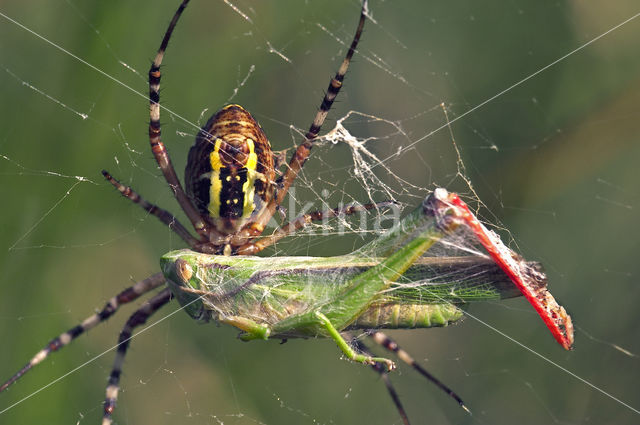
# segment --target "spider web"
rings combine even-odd
[[[337,102],[282,214],[286,219],[307,211],[360,202],[395,200],[401,210],[411,209],[438,186],[459,192],[511,247],[546,266],[552,292],[568,309],[578,327],[576,351],[561,352],[529,305],[519,300],[474,305],[470,313],[638,409],[637,279],[638,167],[639,60],[636,53],[640,27],[637,18],[516,87],[510,87],[639,13],[633,1],[544,4],[516,2],[438,4],[371,2],[372,15]],[[120,289],[157,271],[160,254],[184,246],[168,229],[119,197],[98,175],[103,167],[150,200],[182,217],[151,156],[145,134],[148,117],[145,72],[175,5],[125,2],[31,2],[28,10],[18,1],[3,2],[0,12],[43,35],[42,40],[0,17],[1,118],[0,173],[3,200],[1,328],[8,349],[0,350],[1,375],[6,378],[52,337],[80,321]],[[368,369],[342,360],[331,340],[239,343],[234,329],[196,326],[185,314],[177,314],[136,338],[126,362],[116,416],[118,423],[252,424],[311,423],[402,423],[378,377]],[[162,111],[163,136],[180,175],[197,129],[179,117],[200,125],[225,102],[241,103],[260,121],[275,150],[291,151],[306,130],[351,37],[358,13],[358,2],[334,2],[258,4],[239,2],[193,2],[178,26],[164,62],[161,103],[177,115]],[[469,416],[404,364],[391,376],[413,423],[636,423],[637,414],[536,357],[477,321],[467,319],[460,326],[390,333],[417,360],[459,393],[475,414]],[[113,359],[109,354],[0,416],[1,423],[96,423],[101,414],[104,384]],[[266,255],[334,255],[353,251],[394,221],[373,211],[362,224],[360,218],[322,222],[276,245]],[[112,346],[130,307],[53,357],[0,396],[0,410]],[[138,95],[46,42],[55,43],[136,91]],[[508,88],[512,88],[479,109],[474,108]],[[175,304],[157,314],[159,319],[177,308]]]

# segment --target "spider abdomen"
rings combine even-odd
[[[185,175],[186,192],[196,207],[203,216],[208,218],[218,231],[227,234],[234,233],[247,223],[251,216],[260,211],[273,195],[273,183],[275,176],[271,147],[261,127],[245,109],[238,105],[227,105],[211,117],[199,133],[193,146],[189,152]]]

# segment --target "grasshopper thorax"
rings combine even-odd
[[[238,105],[233,104],[226,106],[212,116],[199,133],[194,144],[189,152],[185,175],[186,192],[199,211],[220,233],[230,234],[235,233],[263,208],[273,196],[275,174],[271,147],[261,127],[245,109]]]

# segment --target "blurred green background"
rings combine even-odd
[[[152,201],[178,214],[178,209],[153,162],[146,137],[148,114],[145,74],[177,1],[1,1],[0,11],[143,94],[142,98],[5,19],[0,17],[0,190],[3,208],[0,236],[0,360],[2,380],[7,378],[52,337],[86,317],[120,289],[157,271],[160,254],[184,245],[163,226],[120,197],[98,174],[104,167]],[[469,178],[483,203],[480,215],[503,230],[500,234],[528,258],[545,263],[553,294],[568,308],[577,327],[575,351],[563,352],[530,307],[521,299],[475,306],[470,313],[638,410],[640,292],[638,263],[640,151],[640,19],[634,20],[450,125]],[[361,125],[355,135],[381,138],[369,146],[381,158],[404,148],[389,164],[393,173],[407,181],[398,199],[412,205],[437,185],[470,193],[459,176],[449,128],[424,138],[447,121],[439,103],[445,102],[450,121],[639,12],[636,1],[476,1],[440,2],[371,0],[372,22],[367,22],[361,45],[325,131],[351,109],[398,123],[406,135],[396,135],[390,124]],[[345,362],[332,342],[323,340],[240,343],[233,328],[197,325],[181,312],[134,339],[125,368],[115,421],[121,424],[401,424],[380,379],[367,368]],[[193,1],[179,25],[164,62],[161,103],[192,122],[203,122],[232,96],[257,116],[276,150],[290,148],[299,138],[290,127],[307,128],[345,49],[337,40],[350,40],[358,15],[358,1],[233,2],[251,21],[245,20],[223,1]],[[469,417],[450,399],[402,364],[392,378],[414,424],[639,423],[636,413],[470,318],[447,329],[390,332],[404,348],[461,395],[474,413]],[[98,424],[112,352],[0,415],[0,424]],[[131,307],[54,356],[0,396],[0,411],[112,346]],[[326,187],[332,199],[362,199],[363,188],[340,181],[351,170],[341,170],[350,153],[339,145],[316,150],[297,193],[302,204]],[[196,129],[163,111],[164,137],[180,176]],[[329,236],[319,239],[295,238],[281,252],[320,255],[351,250],[358,238]],[[176,309],[176,304],[163,310],[158,318]]]

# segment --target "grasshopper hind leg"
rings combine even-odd
[[[336,342],[338,346],[347,357],[352,361],[370,365],[373,365],[377,363],[384,364],[389,372],[395,368],[395,363],[388,359],[381,357],[373,357],[356,352],[346,341],[340,333],[323,313],[316,311],[315,315],[321,325],[332,339]]]

